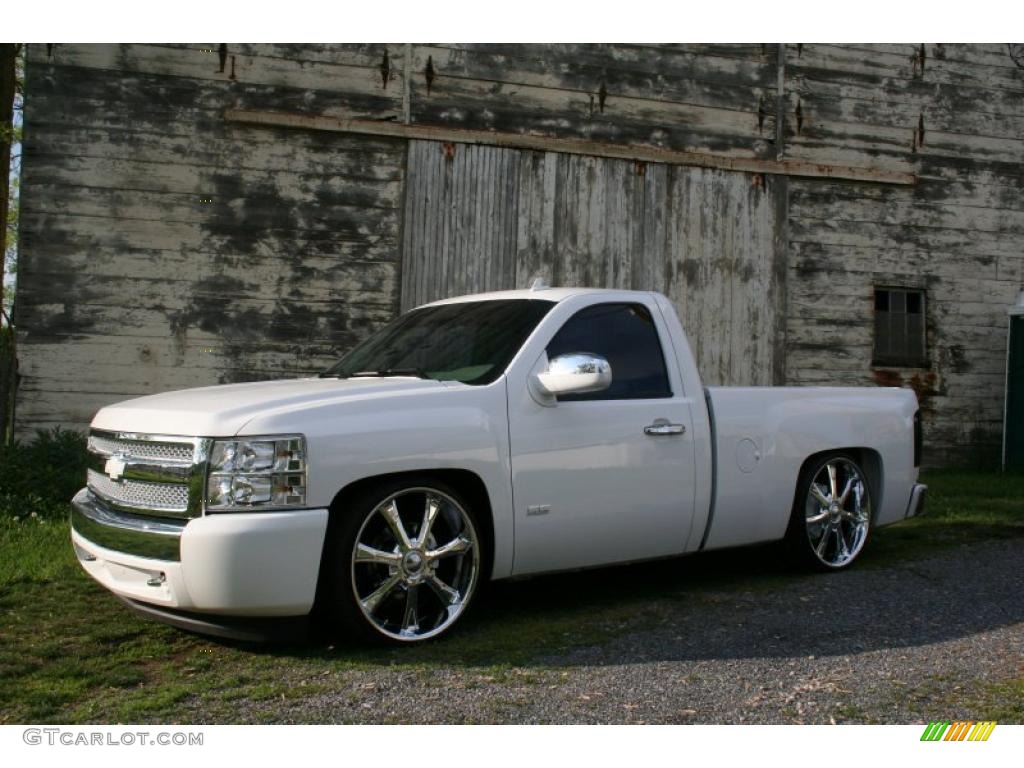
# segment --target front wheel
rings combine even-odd
[[[446,633],[465,612],[476,591],[483,559],[478,530],[472,512],[456,491],[439,482],[393,482],[355,498],[349,508],[338,511],[344,516],[338,527],[329,575],[327,608],[339,630],[352,630],[367,639],[402,645],[425,640]]]
[[[817,570],[837,570],[850,566],[861,552],[868,538],[872,516],[872,500],[866,475],[851,455],[836,453],[821,458],[812,463],[801,476],[787,538],[798,559]]]

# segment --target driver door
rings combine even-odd
[[[554,405],[543,406],[518,384],[509,393],[510,444],[515,515],[514,574],[585,567],[683,553],[693,517],[695,461],[692,434],[691,400],[683,396],[678,375],[673,375],[674,355],[666,358],[667,340],[655,319],[661,317],[655,305],[642,302],[615,302],[587,306],[568,319],[550,341],[535,371],[557,355],[579,352],[601,355],[611,364],[612,382],[606,391],[560,396]],[[673,430],[646,430],[667,423]]]

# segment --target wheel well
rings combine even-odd
[[[880,454],[873,449],[864,447],[845,447],[820,451],[806,458],[800,468],[794,490],[794,504],[796,504],[800,485],[805,473],[810,465],[825,456],[836,454],[846,454],[851,456],[864,471],[867,478],[873,504],[872,516],[876,517],[882,505],[883,483],[883,462]]]
[[[357,495],[384,482],[409,477],[421,481],[425,478],[436,479],[450,486],[460,493],[475,513],[476,522],[481,528],[480,535],[483,543],[484,555],[482,574],[489,575],[493,564],[494,542],[494,530],[492,509],[485,484],[478,475],[471,471],[458,469],[428,469],[378,475],[364,478],[353,482],[340,489],[329,506],[328,535],[329,542],[332,522],[337,516],[343,514],[347,501]]]

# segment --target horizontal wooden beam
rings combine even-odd
[[[803,177],[837,179],[900,185],[915,185],[918,177],[907,167],[903,170],[824,164],[785,159],[779,160],[728,157],[705,153],[680,151],[648,146],[621,145],[589,140],[453,128],[442,126],[407,124],[397,122],[329,117],[270,111],[226,110],[226,121],[255,125],[479,145],[590,156],[757,173]]]

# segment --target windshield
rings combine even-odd
[[[490,383],[500,376],[525,340],[554,304],[547,300],[512,299],[488,301],[462,302],[421,308],[403,315],[365,340],[320,376],[348,378],[362,376],[416,376],[440,380],[452,380],[475,385]]]

